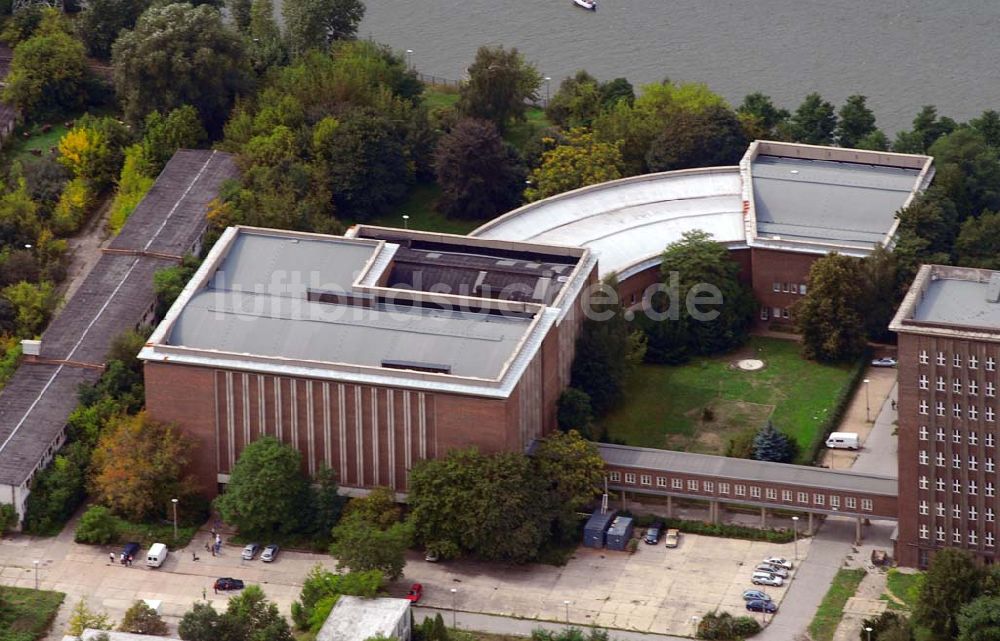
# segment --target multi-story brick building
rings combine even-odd
[[[350,238],[248,228],[227,229],[140,354],[145,363],[147,410],[156,419],[177,424],[198,440],[193,468],[205,492],[214,495],[248,442],[270,434],[302,451],[305,471],[313,475],[323,464],[335,470],[343,487],[365,488],[386,485],[405,492],[408,471],[416,460],[441,456],[451,449],[475,446],[482,451],[524,451],[533,440],[555,428],[556,400],[569,381],[570,365],[582,315],[579,303],[583,289],[595,281],[596,263],[588,250],[359,226]]]
[[[1000,272],[976,269],[927,265],[921,268],[890,327],[898,334],[899,435],[899,526],[897,552],[901,565],[925,567],[934,550],[950,546],[970,550],[986,563],[992,563],[1000,540],[997,518],[1000,513],[998,465],[1000,461],[1000,431],[997,426],[1000,349]]]

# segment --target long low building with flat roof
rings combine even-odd
[[[416,461],[472,445],[483,451],[524,451],[533,440],[555,428],[556,400],[568,383],[573,348],[582,318],[580,296],[596,278],[596,264],[588,250],[360,226],[344,237],[242,227],[227,229],[139,355],[145,362],[148,412],[158,420],[178,423],[199,440],[194,470],[210,495],[225,482],[244,446],[266,434],[296,446],[304,455],[304,471],[313,475],[324,465],[336,471],[341,486],[359,488],[387,485],[403,492],[409,470]]]

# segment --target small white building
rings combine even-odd
[[[405,641],[409,641],[411,636],[411,620],[410,603],[407,599],[389,598],[379,598],[369,599],[351,596],[341,596],[338,600],[317,636],[315,641],[362,641],[377,636]]]

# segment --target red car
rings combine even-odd
[[[413,603],[419,602],[422,596],[422,586],[419,582],[411,585],[411,588],[407,593],[405,598]]]

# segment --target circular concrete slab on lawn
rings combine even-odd
[[[763,369],[765,365],[764,361],[757,359],[743,359],[736,362],[736,368],[746,371],[755,371]]]

